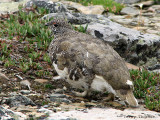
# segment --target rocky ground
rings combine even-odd
[[[24,74],[13,68],[9,69],[4,68],[0,63],[0,104],[1,102],[0,111],[0,119],[5,120],[22,120],[26,119],[49,120],[104,120],[122,120],[120,119],[128,120],[132,119],[141,120],[145,119],[148,120],[160,120],[160,112],[150,111],[145,108],[143,100],[139,99],[140,108],[129,108],[125,106],[123,102],[117,99],[113,102],[107,102],[103,101],[106,94],[93,93],[95,97],[91,98],[84,98],[76,97],[71,93],[72,89],[68,84],[63,81],[52,80],[52,78],[42,78],[30,77],[26,74]],[[124,48],[117,45],[120,43],[125,43],[126,47],[120,54],[125,53],[132,44],[136,45],[136,50],[139,52],[134,52],[131,57],[129,56],[132,51],[126,55],[133,59],[127,59],[125,60],[132,63],[136,60],[136,64],[145,64],[150,67],[151,70],[159,71],[160,53],[160,5],[153,5],[153,1],[149,1],[140,3],[134,3],[127,5],[121,12],[122,15],[116,15],[112,13],[107,13],[103,7],[99,5],[90,7],[85,7],[77,3],[70,2],[64,1],[60,1],[68,7],[61,9],[68,15],[66,15],[71,22],[75,22],[75,20],[79,19],[78,23],[83,23],[84,25],[89,22],[88,30],[91,34],[104,40],[106,35],[105,32],[109,29],[101,30],[97,30],[97,26],[101,28],[105,28],[107,23],[112,26],[107,28],[115,31],[111,36],[109,44],[111,40],[114,48],[118,50]],[[6,12],[16,12],[19,4],[26,4],[27,0],[21,0],[18,2],[10,2],[14,0],[0,0],[0,13],[6,14]],[[77,11],[83,13],[84,15],[78,17],[72,16],[70,19],[68,16],[71,16],[70,11]],[[152,50],[154,45],[156,50],[146,53],[142,53],[141,47],[144,48],[144,46],[150,46],[145,49],[147,50]],[[142,41],[135,42],[140,36],[145,40],[140,44],[138,43]],[[88,14],[102,14],[102,13],[108,17],[106,18],[100,15],[89,16]],[[119,41],[112,40],[117,35],[120,37]],[[129,68],[139,69],[139,67],[128,65]],[[20,50],[22,45],[22,44],[17,45],[16,41],[11,41],[15,43]],[[52,67],[48,70],[54,76]],[[124,26],[132,29],[126,29],[122,26]],[[121,32],[119,31],[125,32],[122,34],[116,34]],[[96,29],[98,34],[94,34]],[[57,16],[56,13],[51,16]],[[117,28],[121,30],[116,32]],[[139,30],[141,32],[133,31],[135,30]],[[144,57],[143,61],[139,60]],[[145,54],[147,54],[146,58],[144,58]],[[54,12],[58,9],[53,9]],[[96,22],[97,25],[96,27],[94,26]],[[127,42],[129,37],[130,42]],[[57,13],[60,15],[62,13]],[[29,6],[29,2],[27,5]],[[87,14],[87,18],[85,15]],[[140,53],[142,54],[140,57]],[[133,34],[129,33],[132,32]],[[147,40],[150,39],[151,41]],[[152,56],[149,58],[147,57]]]

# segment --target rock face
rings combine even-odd
[[[28,2],[27,1],[26,7],[31,7],[32,5],[36,5],[38,7],[42,7],[48,9],[51,13],[62,12],[67,12],[68,10],[62,3],[58,2],[54,2],[47,0],[33,0]]]
[[[93,35],[105,41],[110,43],[114,48],[122,57],[126,58],[127,61],[134,64],[137,64],[143,61],[144,63],[148,61],[148,59],[150,56],[158,58],[159,54],[157,51],[160,49],[160,37],[155,35],[149,34],[143,34],[136,30],[126,28],[118,24],[117,24],[110,21],[109,22],[103,23],[94,23],[96,22],[89,23],[88,28],[87,30]]]
[[[127,28],[117,23],[111,21],[106,17],[102,15],[89,15],[65,13],[52,13],[43,17],[44,18],[50,17],[48,18],[54,17],[67,18],[70,23],[75,24],[86,24],[84,25],[85,27],[87,23],[88,25],[87,32],[94,36],[103,40],[110,44],[117,52],[129,62],[135,64],[143,64],[150,60],[149,58],[156,57],[157,59],[159,55],[160,56],[158,51],[160,48],[160,36],[155,35],[151,34],[144,34],[138,31],[133,29]]]
[[[6,104],[10,106],[11,107],[16,107],[22,105],[30,105],[35,106],[36,104],[30,99],[22,95],[15,95],[17,96],[10,97],[10,98],[6,100]]]
[[[102,5],[98,5],[86,6],[81,5],[81,4],[69,1],[62,1],[62,3],[66,5],[68,9],[73,11],[77,11],[83,14],[102,14],[104,11],[105,10],[103,6]]]
[[[138,15],[139,14],[139,10],[138,10],[134,7],[126,7],[122,9],[120,13],[124,15],[126,14],[133,15]]]
[[[3,13],[3,14],[8,12],[11,13],[9,12],[14,12],[18,11],[18,7],[19,5],[23,5],[27,3],[26,2],[30,1],[29,0],[25,0],[18,2],[11,2],[12,1],[14,0],[3,0],[1,1],[0,2],[0,14]],[[11,3],[9,3],[10,1]],[[2,3],[1,4],[1,2],[2,2]]]

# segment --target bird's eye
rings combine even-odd
[[[55,27],[58,27],[58,24],[54,24]]]

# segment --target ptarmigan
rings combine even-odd
[[[55,38],[51,43],[48,50],[52,62],[55,69],[59,76],[67,81],[72,87],[77,88],[84,90],[83,94],[77,93],[78,97],[79,96],[85,97],[86,95],[90,95],[90,91],[107,91],[115,96],[119,96],[121,100],[123,100],[130,105],[135,107],[139,105],[136,99],[133,94],[133,86],[128,69],[125,64],[125,62],[113,48],[107,44],[107,45],[101,40],[93,37],[90,35],[78,32],[72,29],[72,27],[66,20],[62,19],[55,19],[45,24],[50,27],[53,33]]]

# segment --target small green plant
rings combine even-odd
[[[43,59],[45,61],[51,64],[51,61],[49,56],[47,55],[49,54],[44,54]]]
[[[73,26],[73,30],[74,29],[79,32],[86,33],[88,25],[88,24],[84,27],[80,25],[79,27]]]
[[[54,86],[50,84],[46,84],[45,87],[47,89],[54,89]]]
[[[51,31],[45,25],[45,23],[49,21],[47,20],[41,20],[41,17],[45,14],[49,13],[49,11],[43,8],[38,8],[34,6],[31,10],[29,10],[22,7],[24,6],[19,6],[19,10],[18,13],[14,14],[9,14],[7,19],[1,20],[0,25],[0,34],[1,38],[9,39],[11,41],[15,41],[16,39],[16,43],[12,42],[8,42],[11,44],[9,44],[3,41],[0,41],[0,60],[4,63],[4,67],[8,68],[12,66],[18,70],[23,71],[21,72],[26,73],[30,70],[34,70],[33,74],[36,76],[41,76],[41,78],[44,74],[45,76],[49,76],[48,71],[43,71],[47,69],[46,67],[51,65],[47,65],[51,63],[50,59],[47,55],[46,49],[47,50],[50,43],[53,39],[53,37]],[[12,54],[14,54],[17,49],[21,49],[20,50],[17,54],[23,57],[19,59],[15,58],[11,58]],[[23,46],[25,47],[20,47]]]
[[[6,43],[2,43],[0,44],[1,52],[0,53],[3,55],[8,57],[11,51],[9,49],[9,45],[6,44]]]
[[[141,99],[141,98],[144,99],[146,107],[150,109],[151,110],[160,111],[160,93],[159,89],[160,85],[160,74],[158,73],[148,72],[150,71],[144,70],[141,71],[137,70],[131,70],[130,72],[132,80],[133,78],[135,88],[134,91],[134,93],[135,97]]]

